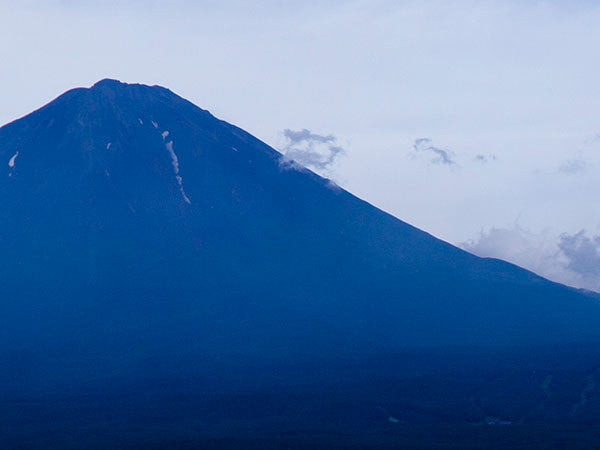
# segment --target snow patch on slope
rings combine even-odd
[[[19,152],[17,151],[9,160],[8,165],[10,168],[14,168],[15,166],[15,162],[18,156],[19,156]]]

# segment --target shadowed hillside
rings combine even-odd
[[[124,445],[272,445],[313,446],[317,444],[412,445],[419,441],[419,425],[435,423],[442,435],[468,435],[503,426],[507,430],[533,426],[544,439],[554,439],[544,429],[546,423],[560,423],[570,430],[598,418],[597,386],[600,327],[599,297],[553,283],[506,262],[473,256],[385,213],[309,171],[282,166],[279,153],[242,130],[220,120],[164,88],[103,80],[89,89],[73,89],[29,116],[0,128],[0,215],[0,281],[4,289],[0,303],[0,388],[10,400],[0,412],[0,432],[12,446],[26,439],[33,446]],[[396,430],[415,424],[401,442]]]

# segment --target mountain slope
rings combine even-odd
[[[2,260],[3,284],[9,288],[8,305],[14,299],[51,304],[44,292],[49,288],[74,292],[77,288],[102,301],[122,303],[115,298],[129,291],[136,303],[142,294],[186,308],[233,301],[229,313],[236,315],[241,307],[252,321],[259,314],[264,326],[278,326],[282,316],[289,320],[321,321],[321,325],[346,338],[353,333],[358,341],[379,333],[384,345],[448,342],[467,343],[596,338],[600,316],[596,301],[498,260],[476,258],[384,213],[309,172],[288,171],[280,165],[280,154],[241,130],[219,120],[163,88],[124,84],[106,79],[91,88],[70,91],[42,109],[0,129],[0,157],[14,166],[5,165],[0,198],[3,204],[2,247],[9,257]]]
[[[535,346],[550,349],[557,345],[596,345],[600,340],[600,310],[597,298],[549,281],[503,261],[475,257],[389,215],[310,172],[282,167],[280,154],[246,132],[216,118],[164,88],[103,80],[89,89],[75,89],[28,116],[0,128],[0,249],[0,281],[3,288],[0,312],[0,379],[7,390],[25,393],[115,377],[173,377],[181,371],[212,377],[219,373],[206,361],[309,361],[371,361],[374,355],[397,354],[419,348],[478,347],[507,350]],[[398,369],[379,363],[379,375]],[[276,383],[292,382],[283,375]]]

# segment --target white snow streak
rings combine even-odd
[[[141,126],[142,124],[143,126],[143,122],[141,118],[138,118],[138,120]]]
[[[179,165],[178,158],[173,148],[173,141],[169,141],[165,145],[170,155],[172,160],[172,164],[174,168],[174,171],[176,175],[179,173]]]
[[[10,159],[8,163],[8,165],[10,168],[14,168],[15,167],[15,163],[16,159],[19,155],[19,154],[18,150]]]
[[[176,179],[178,183],[180,192],[183,198],[186,203],[191,204],[190,200],[187,196],[184,190],[182,177],[179,174],[179,161],[173,147],[173,141],[170,141],[165,144],[165,146],[170,155]],[[166,137],[164,134],[164,132],[162,137]]]
[[[106,150],[109,150],[112,144],[112,142],[109,142],[106,147]]]
[[[161,133],[163,134],[162,135],[163,139],[166,139],[169,135],[169,131],[165,131]]]
[[[155,129],[158,129],[158,123],[157,123],[154,121],[152,121],[152,125],[153,125]]]
[[[187,204],[191,204],[191,201],[187,196],[182,186],[180,186],[180,191],[182,196],[184,200]]]

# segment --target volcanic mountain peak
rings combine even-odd
[[[302,447],[329,448],[316,437],[330,435],[330,443],[347,448],[346,432],[394,439],[412,428],[426,430],[428,443],[438,421],[462,425],[450,432],[453,438],[471,429],[479,441],[484,426],[515,424],[516,436],[534,435],[537,443],[538,417],[553,417],[568,425],[584,410],[598,410],[592,393],[598,371],[600,332],[599,299],[551,282],[503,261],[478,258],[397,219],[307,171],[281,167],[281,154],[244,131],[218,119],[166,89],[102,79],[90,89],[73,89],[39,110],[0,129],[0,287],[0,412],[0,442],[13,435],[14,448],[54,448],[52,438],[67,442],[64,447],[149,447],[148,430],[155,427],[158,447],[195,446],[187,439],[166,441],[184,430],[212,438],[196,447],[228,446],[212,436],[241,429],[240,449],[258,441],[264,430],[282,447],[282,424],[290,424]],[[97,437],[98,425],[115,439],[89,445],[75,436]],[[389,448],[415,447],[411,439]],[[360,447],[382,447],[377,439]],[[505,398],[513,398],[516,407],[506,406]],[[536,427],[521,428],[530,419]]]
[[[0,155],[7,176],[0,177],[0,202],[3,206],[0,239],[5,257],[0,263],[0,279],[8,293],[5,314],[15,314],[10,304],[54,305],[59,316],[65,298],[113,317],[102,305],[117,303],[123,318],[133,310],[152,321],[166,325],[164,304],[190,328],[189,316],[209,330],[215,322],[223,325],[214,334],[232,341],[226,351],[250,351],[256,344],[274,352],[273,342],[286,342],[298,350],[311,341],[318,348],[338,348],[350,342],[359,347],[395,348],[425,345],[587,340],[598,337],[600,321],[597,301],[502,261],[477,258],[387,214],[308,171],[281,168],[281,154],[244,131],[213,116],[164,88],[101,80],[91,88],[71,90],[39,110],[0,129]],[[39,286],[39,290],[20,292],[22,286]],[[193,327],[188,331],[196,336],[199,330]]]
[[[106,87],[126,86],[130,84],[129,83],[125,83],[120,81],[120,80],[108,78],[105,78],[100,80],[92,85],[91,89],[95,88]],[[134,85],[142,85],[137,83]]]
[[[250,166],[259,158],[277,159],[279,154],[241,130],[215,118],[210,114],[162,87],[122,83],[116,80],[104,79],[89,88],[79,88],[68,91],[44,107],[27,116],[0,129],[0,157],[7,158],[9,175],[13,183],[39,172],[47,173],[54,172],[56,177],[66,179],[84,174],[88,182],[94,180],[101,184],[98,174],[107,179],[103,183],[114,187],[116,182],[130,179],[129,188],[148,191],[148,183],[154,184],[163,180],[177,190],[180,201],[191,205],[191,197],[185,190],[185,176],[195,171],[199,175],[213,163],[222,167],[229,162],[215,160],[236,158],[229,154],[237,152],[236,148],[251,145],[245,154],[237,156],[238,170],[243,157]],[[55,160],[60,153],[64,161],[58,167]],[[20,157],[19,166],[15,165],[16,157]],[[148,199],[156,204],[156,199]]]
[[[179,97],[171,91],[169,89],[159,85],[148,85],[140,83],[127,83],[116,79],[104,78],[95,83],[90,88],[75,88],[84,90],[97,92],[105,95],[112,92],[114,94],[122,94],[128,91],[131,92],[141,92],[147,95],[155,94],[170,95],[174,97]]]
[[[105,78],[100,80],[95,83],[89,88],[82,88],[85,89],[124,89],[132,87],[137,88],[151,89],[158,90],[167,91],[172,93],[169,89],[159,85],[148,85],[141,83],[130,83],[124,82],[120,80],[109,78]]]

